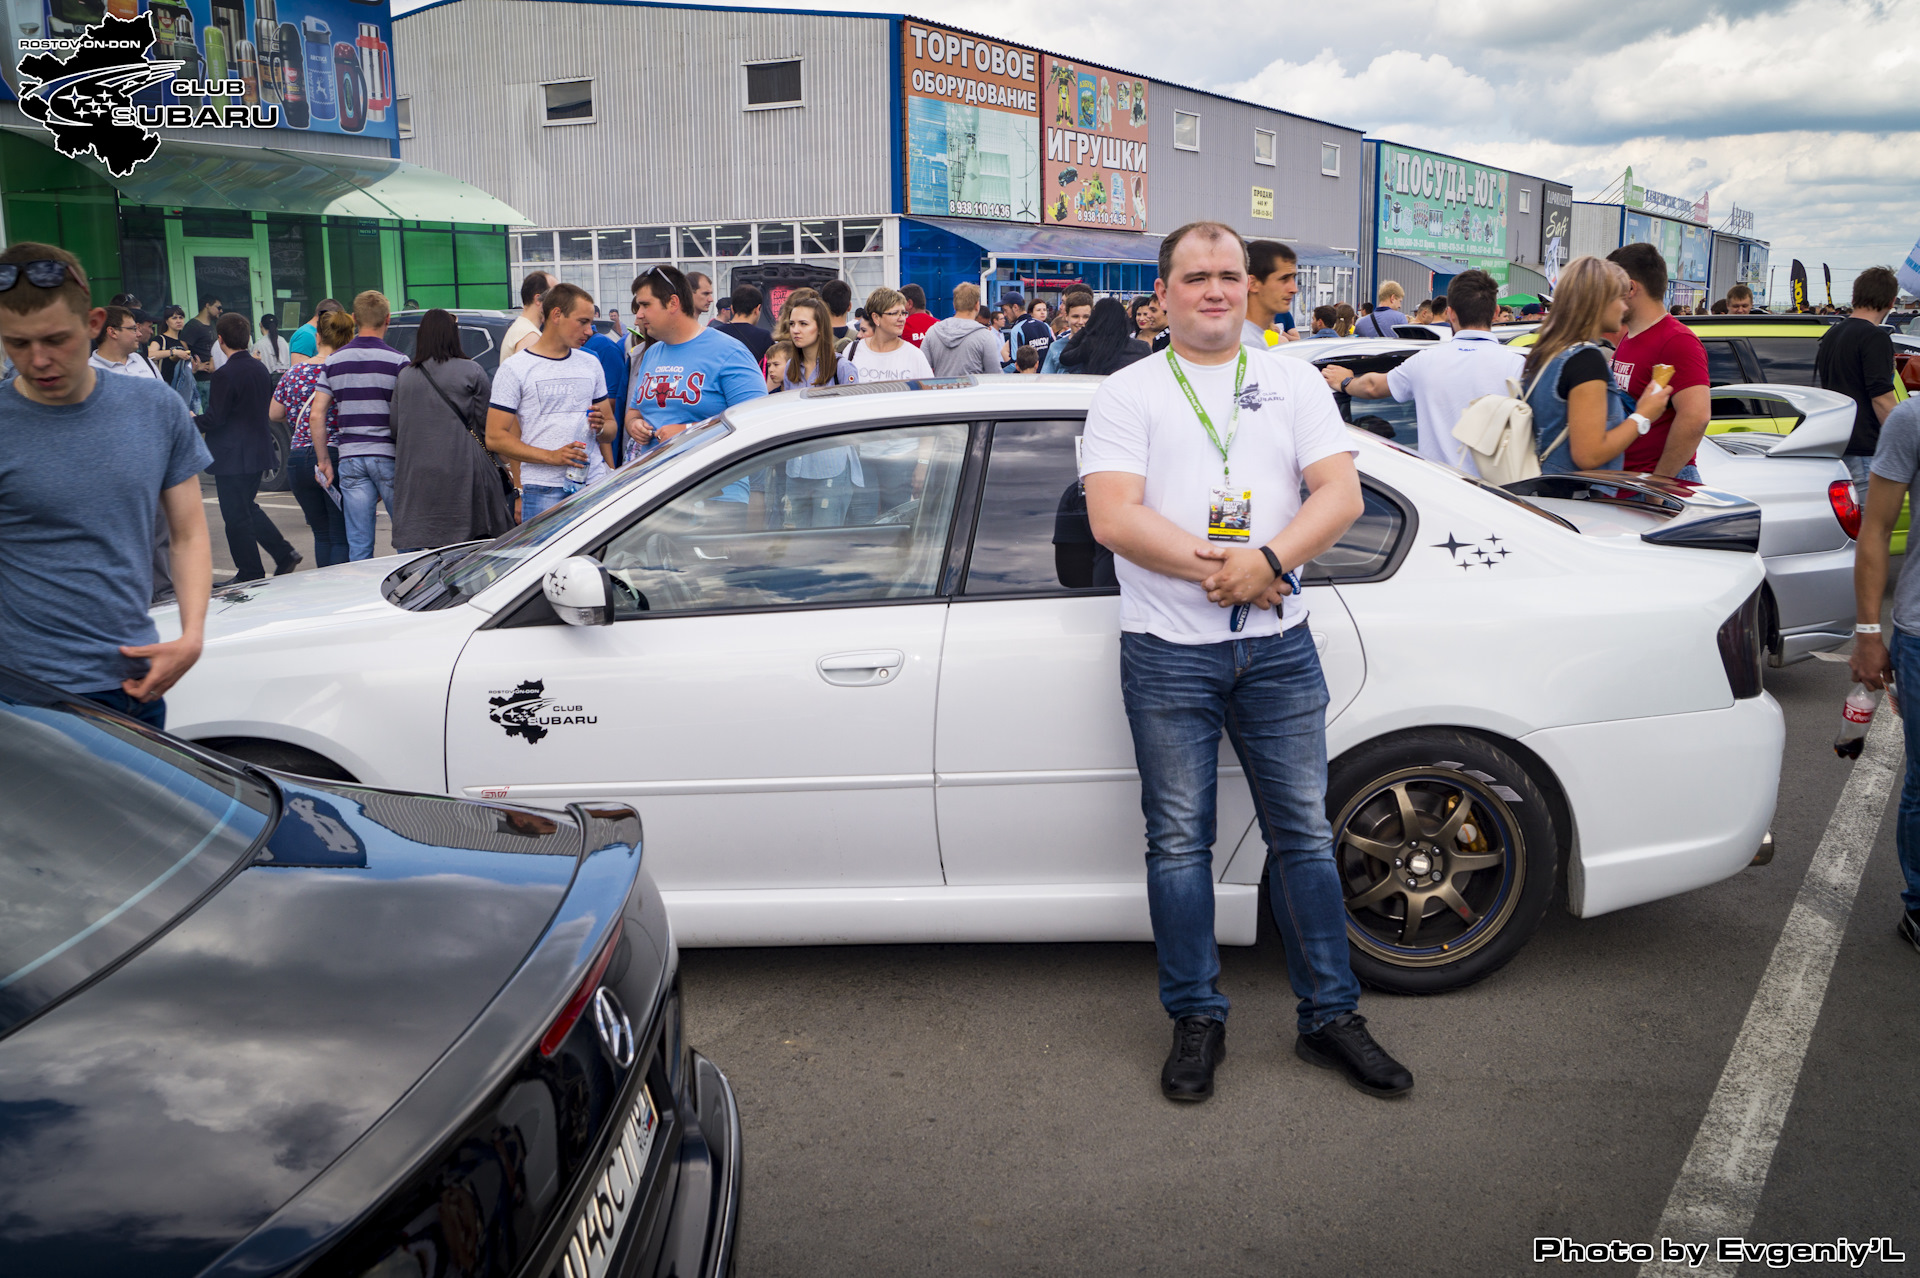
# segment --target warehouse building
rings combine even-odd
[[[711,276],[722,293],[744,280],[771,291],[841,275],[861,294],[882,284],[920,283],[939,314],[960,281],[981,282],[990,301],[1009,291],[1053,297],[1076,281],[1113,295],[1150,290],[1161,235],[1200,215],[1227,221],[1248,236],[1291,241],[1303,260],[1303,301],[1353,300],[1359,284],[1360,131],[1156,81],[1152,78],[896,14],[838,14],[592,0],[447,0],[396,20],[397,53],[409,69],[400,156],[492,193],[533,221],[512,239],[512,274],[540,266],[590,290],[602,304],[624,306],[633,277],[660,261]]]
[[[1756,306],[1767,306],[1769,287],[1769,243],[1752,237],[1753,215],[1735,206],[1722,229],[1710,229],[1709,196],[1704,192],[1698,202],[1637,186],[1630,168],[1604,195],[1614,199],[1576,202],[1573,212],[1573,252],[1604,256],[1624,244],[1645,242],[1659,248],[1669,271],[1667,304],[1691,306],[1722,300],[1735,284],[1745,284],[1753,293]]]

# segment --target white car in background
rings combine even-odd
[[[1841,458],[1854,423],[1854,401],[1831,390],[1777,383],[1717,385],[1711,391],[1713,418],[1740,422],[1734,432],[1705,436],[1695,456],[1705,484],[1752,500],[1762,511],[1760,548],[1768,573],[1760,605],[1769,665],[1781,666],[1851,643],[1855,609],[1852,575],[1854,540],[1859,530],[1864,493],[1856,494]],[[1357,373],[1385,372],[1432,344],[1430,340],[1386,339],[1325,339],[1282,346],[1280,352],[1322,366],[1334,363]],[[1417,444],[1414,404],[1339,396],[1349,420],[1413,449]]]
[[[631,802],[645,819],[647,861],[683,946],[1148,940],[1138,777],[1119,690],[1118,592],[1087,527],[1074,459],[1095,379],[994,377],[789,393],[726,412],[494,542],[280,577],[215,593],[202,661],[169,697],[172,731],[259,764],[400,787],[555,806],[575,800]],[[1563,873],[1571,912],[1589,917],[1714,883],[1749,865],[1769,828],[1784,742],[1782,712],[1761,687],[1759,516],[1753,504],[1719,494],[1613,480],[1528,503],[1355,431],[1367,510],[1336,549],[1302,570],[1329,691],[1330,803],[1357,971],[1376,987],[1428,993],[1475,981],[1508,961],[1539,925]],[[1218,940],[1253,944],[1266,857],[1242,773],[1224,742],[1215,863]],[[872,487],[839,511],[793,491],[789,461],[861,462]]]

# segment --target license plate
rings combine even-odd
[[[628,1221],[642,1197],[642,1179],[657,1128],[657,1116],[645,1085],[622,1119],[618,1137],[595,1180],[591,1194],[581,1210],[562,1257],[550,1272],[550,1278],[601,1278],[608,1271]]]

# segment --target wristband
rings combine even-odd
[[[1882,626],[1879,624],[1856,624],[1853,631],[1857,634],[1861,634],[1878,635],[1882,633]]]
[[[1273,572],[1276,582],[1286,575],[1281,562],[1270,547],[1264,545],[1259,548],[1260,552]]]
[[[1348,386],[1354,379],[1354,375],[1350,375],[1342,379],[1338,389],[1342,393],[1348,393]]]

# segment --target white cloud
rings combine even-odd
[[[1342,61],[1330,47],[1302,65],[1277,59],[1246,81],[1209,86],[1229,95],[1269,104],[1312,117],[1343,119],[1354,105],[1364,103],[1371,127],[1428,120],[1438,114],[1483,119],[1498,109],[1497,94],[1491,82],[1456,65],[1443,55],[1424,55],[1397,49],[1374,57],[1360,73],[1349,75]]]

